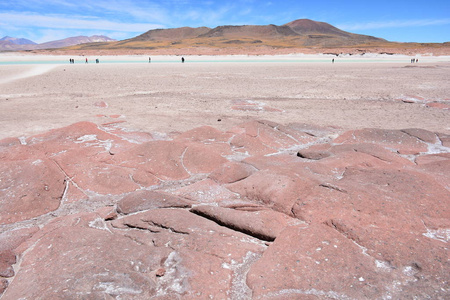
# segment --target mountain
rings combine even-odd
[[[40,44],[38,46],[36,49],[40,49],[59,48],[65,47],[82,44],[88,43],[109,42],[116,41],[106,36],[99,35],[95,35],[90,37],[85,36],[81,36],[71,37],[65,39],[52,41]]]
[[[314,48],[347,47],[351,46],[385,44],[390,42],[383,39],[370,36],[355,34],[341,30],[329,24],[306,19],[299,19],[280,26],[271,24],[265,25],[218,26],[214,28],[202,27],[196,28],[186,27],[166,29],[156,29],[148,31],[136,37],[122,41],[105,44],[85,44],[71,47],[67,50],[94,50],[107,49],[112,50],[165,49],[221,49],[225,48],[247,50],[265,47],[269,49],[294,48]]]
[[[32,41],[24,38],[18,38],[6,36],[1,39],[0,40],[1,41],[8,41],[12,43],[12,44],[19,45],[33,45],[38,44]]]
[[[157,29],[148,31],[145,33],[134,38],[132,40],[141,41],[173,41],[194,38],[198,36],[206,33],[210,31],[211,29],[207,27],[192,28],[190,27],[180,27],[182,28],[162,29]]]
[[[8,37],[5,37],[0,40],[0,51],[12,51],[27,50],[48,49],[59,48],[77,45],[85,43],[97,43],[112,42],[117,41],[106,36],[99,35],[89,36],[84,36],[70,37],[65,39],[52,41],[44,43],[38,44],[28,40],[24,39],[20,39]]]

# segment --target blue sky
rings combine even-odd
[[[133,37],[154,28],[170,28],[186,26],[195,27],[205,26],[212,27],[223,25],[263,25],[270,24],[281,25],[294,20],[304,18],[325,22],[344,30],[355,33],[371,35],[393,41],[408,42],[443,42],[450,41],[450,0],[407,1],[385,0],[361,1],[306,1],[298,0],[276,1],[236,0],[232,1],[224,0],[217,1],[209,0],[161,0],[157,1],[129,0],[0,0],[0,37],[9,36],[27,38],[39,43],[80,35],[105,35],[119,40]]]

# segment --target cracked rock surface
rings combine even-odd
[[[85,121],[35,136],[0,140],[0,300],[33,299],[448,299],[450,295],[449,241],[450,237],[450,146],[447,135],[415,128],[400,130],[366,129],[343,131],[339,129],[298,124],[283,125],[263,120],[244,123],[225,132],[206,126],[180,133],[169,133],[165,137],[122,129],[119,124],[101,127]]]

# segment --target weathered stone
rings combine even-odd
[[[8,286],[8,281],[6,279],[0,278],[0,296],[1,296]]]
[[[116,122],[100,127],[92,123],[83,122],[35,136],[0,140],[0,293],[3,299],[202,299],[396,299],[401,298],[446,299],[450,280],[448,264],[450,177],[449,135],[418,129],[393,130],[369,129],[350,131],[338,136],[342,129],[295,124],[285,126],[269,121],[253,121],[237,126],[224,133],[207,125],[184,133],[146,134],[128,132]]]
[[[200,181],[173,191],[174,194],[191,200],[200,203],[219,203],[222,201],[233,199],[238,199],[239,197],[224,186],[218,184],[214,181],[210,179],[205,179]]]
[[[0,172],[2,176],[0,183],[0,224],[6,224],[26,220],[56,210],[59,206],[65,187],[64,180],[65,176],[51,160],[44,158],[36,160],[8,161],[0,162]]]
[[[7,250],[5,251],[1,251],[0,254],[0,277],[4,277],[8,278],[14,276],[14,270],[12,266],[12,265],[16,263],[16,255],[11,250]]]
[[[112,233],[106,225],[94,219],[89,222],[89,227],[79,226],[59,226],[39,238],[26,254],[22,261],[20,271],[4,293],[3,299],[18,299],[26,295],[31,298],[43,298],[50,299],[57,295],[62,298],[76,298],[82,295],[88,299],[97,299],[107,297],[132,297],[136,299],[148,299],[157,295],[158,284],[155,277],[149,276],[151,272],[160,268],[170,253],[166,250],[136,243],[131,239],[121,235]]]
[[[15,249],[21,244],[25,241],[32,237],[39,229],[38,227],[32,227],[30,228],[26,228],[16,229],[4,232],[5,233],[0,234],[0,252],[9,250],[13,250]]]
[[[120,153],[112,157],[111,160],[115,163],[121,166],[138,169],[152,174],[164,180],[177,180],[189,178],[189,174],[183,166],[181,158],[187,147],[184,143],[165,141],[152,141],[137,146],[124,153]]]
[[[209,177],[218,183],[223,184],[236,182],[246,178],[255,172],[257,169],[248,164],[235,162],[229,162],[222,165],[211,173]]]
[[[428,147],[423,141],[400,130],[391,130],[377,129],[371,128],[373,129],[366,129],[349,131],[341,135],[332,142],[338,144],[373,143],[397,151],[402,154],[416,154],[427,151]]]
[[[405,129],[401,131],[404,132],[421,140],[427,143],[429,143],[434,144],[438,142],[438,139],[435,133],[423,129],[417,128],[412,128],[408,129]]]
[[[193,207],[190,211],[214,221],[219,224],[250,235],[263,240],[272,241],[287,227],[301,224],[302,222],[297,219],[292,218],[284,214],[270,210],[251,211],[251,212],[212,206],[201,205]]]
[[[164,192],[156,191],[148,191],[144,190],[132,193],[121,199],[117,205],[117,212],[124,214],[128,214],[151,209],[176,207],[181,208],[187,208],[191,206],[190,202],[183,198],[169,194]]]
[[[187,140],[209,144],[212,143],[226,143],[231,138],[231,134],[223,132],[210,126],[203,126],[187,131],[176,136],[175,140]]]
[[[298,178],[295,174],[289,173],[283,173],[273,170],[266,169],[255,173],[249,177],[241,181],[227,185],[227,188],[236,193],[251,200],[261,203],[277,211],[290,215],[292,214],[291,209],[296,201],[303,195],[306,194],[313,183],[309,178]]]
[[[213,146],[200,144],[189,144],[182,156],[182,163],[186,170],[191,174],[205,173],[209,173],[220,167],[222,165],[227,162],[226,158],[222,157],[221,153]]]
[[[305,295],[316,295],[319,299],[326,298],[360,299],[375,298],[396,298],[404,296],[404,291],[412,291],[433,297],[436,293],[433,286],[426,287],[415,277],[418,267],[410,264],[398,269],[394,267],[388,262],[377,259],[366,253],[366,249],[354,241],[338,231],[321,224],[316,224],[306,228],[291,227],[285,230],[266,251],[260,260],[251,267],[247,280],[248,285],[252,288],[254,297],[268,298],[283,295],[287,298],[296,298]]]

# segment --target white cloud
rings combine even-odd
[[[450,24],[450,19],[423,19],[419,20],[405,20],[403,21],[397,20],[381,22],[356,23],[354,24],[344,24],[337,25],[335,26],[343,30],[360,30],[375,29],[390,28],[413,27],[418,27],[438,25],[445,25]]]
[[[90,17],[74,17],[62,15],[41,15],[25,13],[0,13],[0,19],[11,26],[26,28],[29,27],[34,27],[56,29],[89,29],[128,32],[143,32],[157,28],[163,28],[164,26],[160,24],[144,23],[131,23],[115,22],[98,18]]]

